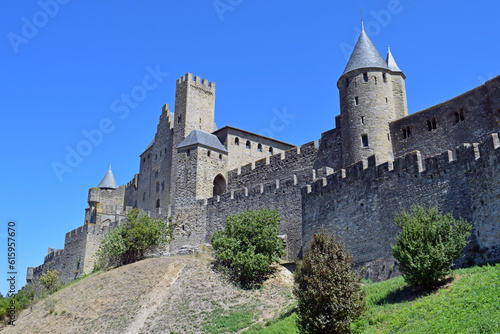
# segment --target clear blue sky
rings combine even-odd
[[[2,118],[1,186],[0,199],[0,291],[4,294],[8,287],[4,278],[7,270],[6,240],[7,224],[11,219],[17,223],[18,288],[25,284],[26,267],[41,265],[48,247],[63,248],[65,233],[83,224],[88,190],[98,184],[111,163],[118,185],[128,182],[138,170],[139,156],[153,138],[163,103],[169,103],[173,112],[176,79],[189,72],[217,83],[215,123],[220,127],[228,125],[267,135],[298,145],[320,138],[321,133],[334,127],[334,118],[339,112],[337,82],[360,31],[360,8],[364,8],[364,19],[367,32],[384,57],[389,44],[398,65],[405,72],[409,112],[413,113],[458,95],[500,74],[500,19],[500,3],[496,1],[431,1],[427,0],[341,1],[251,1],[247,0],[133,1],[94,1],[60,0],[57,8],[53,0],[8,2],[0,13],[0,86]],[[79,147],[86,155],[58,177],[53,168],[55,162],[65,166],[68,150],[76,150],[86,139],[84,132],[98,128],[103,120],[110,123],[111,130],[89,147]],[[281,128],[271,128],[271,121],[277,113],[293,114]],[[113,112],[126,105],[123,99],[128,94],[136,97],[128,107],[128,114]],[[143,81],[150,72],[156,72],[156,81],[151,78]]]

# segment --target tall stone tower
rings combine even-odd
[[[392,54],[388,51],[387,60],[384,60],[363,29],[345,69],[337,84],[339,90],[340,98],[343,157],[343,165],[347,166],[375,154],[377,164],[393,159],[392,143],[390,136],[389,123],[408,114],[406,99],[406,93],[404,81],[405,77],[394,60]]]
[[[173,161],[175,172],[171,183],[174,192],[171,197],[176,209],[193,205],[196,200],[212,197],[214,177],[219,174],[224,173],[227,160],[227,151],[216,136],[211,133],[215,130],[214,115],[215,93],[215,83],[209,82],[205,79],[201,80],[200,78],[189,73],[177,80],[175,110]]]
[[[195,129],[201,130],[210,133],[215,131],[214,115],[215,99],[215,83],[208,81],[197,76],[193,77],[192,73],[188,73],[176,81],[176,83],[174,135],[174,147],[176,147]]]

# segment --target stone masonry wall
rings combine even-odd
[[[318,151],[315,141],[293,148],[282,153],[273,155],[264,159],[259,160],[254,163],[248,164],[237,169],[228,172],[228,190],[234,190],[252,186],[261,183],[272,182],[277,179],[281,179],[296,175],[299,184],[304,185],[311,174]]]
[[[500,98],[500,90],[495,91],[492,87],[500,86],[500,77],[496,77],[486,84],[478,87],[457,97],[391,123],[391,135],[394,155],[399,156],[417,150],[425,157],[437,154],[446,150],[450,150],[462,143],[478,142],[488,134],[498,131],[500,126],[499,121],[500,113],[494,108]],[[412,137],[404,139],[403,134],[403,128],[407,131],[410,127]],[[463,121],[459,113],[463,112]]]
[[[383,280],[398,274],[390,246],[398,232],[393,222],[394,214],[404,208],[408,209],[413,204],[437,205],[445,213],[451,212],[456,217],[462,217],[474,223],[474,231],[464,259],[458,264],[500,259],[500,185],[497,178],[500,173],[500,144],[496,134],[486,138],[482,144],[464,144],[453,151],[448,151],[423,160],[419,151],[414,152],[381,165],[375,166],[375,160],[372,156],[368,162],[368,167],[364,170],[361,162],[339,171],[302,189],[303,241],[305,247],[310,241],[314,232],[323,224],[340,235],[353,255],[358,269],[365,268],[363,275],[373,280]]]

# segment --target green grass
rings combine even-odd
[[[402,277],[398,277],[379,283],[367,283],[365,287],[368,310],[363,317],[352,325],[353,333],[500,333],[500,263],[495,266],[486,266],[461,269],[454,271],[455,280],[450,284],[435,291],[426,293],[406,286]],[[298,333],[295,323],[297,315],[292,311],[264,327],[255,326],[245,333],[257,333],[261,334],[280,333]]]
[[[202,325],[202,329],[204,333],[216,334],[223,333],[234,333],[242,329],[251,325],[253,320],[253,313],[249,307],[242,307],[235,310],[227,311],[221,308],[217,308],[208,314]]]

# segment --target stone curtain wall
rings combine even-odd
[[[412,204],[438,205],[443,212],[452,212],[455,217],[462,216],[475,224],[471,243],[467,249],[465,258],[459,263],[500,259],[500,186],[498,180],[500,173],[500,152],[497,134],[488,137],[482,144],[465,144],[453,151],[449,151],[423,160],[417,151],[396,159],[392,166],[391,162],[376,166],[373,157],[368,160],[368,166],[365,170],[361,162],[339,171],[302,189],[303,242],[305,246],[309,243],[314,232],[323,224],[340,235],[353,255],[358,269],[363,272],[364,276],[375,281],[386,279],[398,274],[397,270],[394,266],[390,245],[398,231],[393,222],[395,213],[403,208],[409,209]]]
[[[305,184],[310,176],[318,153],[319,152],[315,141],[293,148],[282,153],[273,155],[267,158],[259,160],[252,164],[248,164],[238,169],[234,170],[228,172],[228,190],[235,190],[261,183],[272,182],[278,179],[286,178],[296,174],[299,184]]]
[[[254,187],[242,189],[223,194],[207,200],[206,210],[207,214],[206,236],[206,242],[210,242],[211,237],[215,231],[224,229],[227,217],[250,210],[258,210],[265,208],[278,211],[282,218],[280,226],[280,234],[287,234],[287,261],[296,261],[299,257],[301,246],[302,223],[301,210],[301,202],[300,187],[297,180],[297,177],[293,175],[288,178],[254,186]]]
[[[416,150],[420,151],[424,158],[453,148],[463,143],[479,142],[487,135],[498,131],[500,124],[499,120],[500,114],[500,76],[478,87],[457,97],[437,105],[391,123],[391,135],[394,155],[399,156]],[[409,126],[411,130],[411,138],[403,139],[403,129],[407,129]],[[460,113],[461,109],[465,120],[457,119],[455,112]],[[433,128],[433,117],[436,121],[436,129]],[[429,131],[428,121],[432,123]]]

